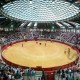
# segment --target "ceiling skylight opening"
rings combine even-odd
[[[32,1],[29,1],[29,4],[32,4]]]

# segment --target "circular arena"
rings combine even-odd
[[[73,46],[63,43],[57,41],[39,40],[36,41],[34,40],[29,41],[25,40],[27,41],[17,42],[19,43],[15,42],[17,43],[12,43],[3,50],[2,54],[3,58],[7,61],[5,62],[9,61],[12,65],[15,64],[19,66],[23,66],[28,67],[37,68],[37,66],[41,66],[40,67],[45,69],[46,68],[54,68],[52,69],[61,67],[64,68],[69,67],[75,64],[74,63],[76,60],[77,62],[78,57],[78,53],[77,55],[78,51],[76,49],[74,50]]]

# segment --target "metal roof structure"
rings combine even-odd
[[[79,16],[80,11],[78,6],[77,8],[73,3],[71,6],[69,2],[67,2],[60,0],[59,1],[57,0],[54,1],[50,0],[31,0],[33,1],[25,0],[16,0],[16,1],[8,3],[1,8],[1,11],[4,16],[14,20],[25,21],[30,22],[45,23],[50,23],[58,21],[66,20],[70,20],[75,18],[75,17]]]
[[[26,27],[35,28],[41,28],[45,29],[43,28],[54,29],[76,29],[74,28],[80,29],[80,10],[79,4],[78,6],[77,3],[74,3],[72,4],[63,0],[53,0],[55,1],[51,0],[10,0],[0,8],[1,9],[0,14],[0,27],[3,28],[7,27],[10,28]],[[79,23],[77,23],[75,22],[79,22]]]

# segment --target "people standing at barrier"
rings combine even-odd
[[[46,76],[44,70],[42,70],[42,75],[41,80],[46,80]]]
[[[35,80],[35,75],[36,73],[34,69],[32,69],[31,72],[31,80]]]
[[[24,71],[23,77],[24,76],[23,78],[26,80],[29,80],[29,67],[26,67],[26,68]]]
[[[35,73],[36,73],[34,69],[28,68],[27,67],[24,71],[24,75],[25,75],[27,80],[35,80]]]

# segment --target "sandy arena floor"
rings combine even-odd
[[[3,53],[3,57],[13,63],[18,64],[24,66],[32,67],[41,66],[44,68],[52,67],[61,66],[69,63],[75,60],[76,60],[77,56],[78,58],[77,52],[70,47],[64,44],[58,43],[59,42],[44,41],[29,41],[25,42],[22,42],[14,44],[13,45],[8,47]],[[68,48],[70,49],[70,53],[68,53]],[[41,42],[41,46],[40,44]],[[66,50],[66,54],[65,52]]]

